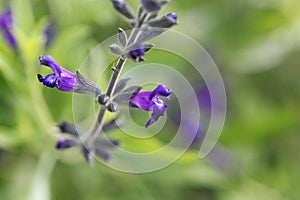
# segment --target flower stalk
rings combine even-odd
[[[127,59],[122,56],[121,56],[118,61],[116,65],[112,69],[113,72],[110,79],[107,89],[106,96],[111,97],[112,96],[114,91],[117,84],[118,79],[125,64]],[[90,134],[87,139],[87,141],[92,142],[93,142],[102,131],[102,129],[105,119],[107,110],[105,105],[102,105],[99,112],[97,116],[97,119]],[[137,37],[139,33],[139,29],[148,17],[148,13],[144,13],[141,18],[136,25],[136,27],[132,30],[126,46],[127,47],[136,40]]]

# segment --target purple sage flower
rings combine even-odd
[[[145,55],[145,49],[142,43],[137,43],[139,44],[135,44],[131,49],[133,50],[130,50],[128,54],[128,58],[136,62],[139,62],[145,60],[141,57]]]
[[[163,85],[159,85],[157,88],[152,91],[139,92],[131,99],[130,104],[135,107],[139,108],[146,111],[153,111],[150,120],[146,123],[145,127],[149,126],[159,119],[159,117],[163,115],[166,110],[167,106],[167,104],[158,97],[161,96],[169,98],[172,92],[167,88]]]
[[[54,73],[48,75],[44,77],[42,75],[38,74],[38,80],[46,86],[52,88],[56,87],[60,90],[62,91],[69,92],[74,91],[74,89],[76,82],[76,75],[69,71],[59,66],[54,59],[50,56],[40,56],[39,58],[41,66],[42,65],[47,66],[51,68]]]
[[[9,9],[7,10],[1,14],[0,15],[0,30],[2,33],[5,39],[10,46],[15,49],[17,48],[17,45],[16,40],[12,33],[13,21],[12,11]]]
[[[55,37],[56,33],[56,27],[54,23],[52,22],[44,29],[43,33],[45,37],[45,47],[48,48],[52,43]]]
[[[62,91],[67,92],[74,92],[84,94],[92,95],[96,95],[96,96],[102,93],[102,92],[98,86],[94,83],[93,82],[86,79],[77,71],[76,74],[73,73],[59,66],[56,62],[52,57],[48,55],[49,56],[40,56],[39,58],[41,66],[42,65],[50,67],[54,73],[48,75],[44,77],[40,74],[37,74],[38,80],[46,86],[52,88],[56,87],[57,88]]]

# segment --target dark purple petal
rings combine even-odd
[[[159,85],[152,93],[149,98],[151,99],[155,96],[158,96],[169,97],[171,94],[172,93],[170,89],[169,89],[163,85]]]
[[[38,74],[38,80],[44,84],[46,86],[52,88],[56,87],[57,85],[56,80],[57,82],[57,76],[54,74],[50,74],[45,77],[42,77],[42,75]]]
[[[54,73],[58,76],[60,76],[61,72],[61,68],[51,56],[47,55],[48,56],[41,56],[39,57],[40,65],[42,65],[50,67]]]
[[[56,148],[59,149],[65,149],[70,148],[74,146],[78,145],[78,141],[74,139],[62,139],[58,140],[58,141],[56,145]]]
[[[148,92],[140,92],[131,99],[130,103],[134,106],[146,111],[150,111],[153,104],[151,103],[150,98],[149,98],[152,93],[151,91],[146,91]]]
[[[156,97],[153,99],[154,103],[152,107],[153,108],[153,112],[152,112],[150,120],[146,123],[145,127],[147,128],[148,127],[152,124],[159,119],[159,117],[163,115],[166,110],[167,106],[168,105],[157,97]]]

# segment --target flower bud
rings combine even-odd
[[[111,0],[114,7],[117,11],[129,19],[134,19],[135,17],[133,10],[125,0]]]
[[[98,103],[102,105],[105,105],[109,100],[109,96],[105,94],[100,94],[97,99]]]
[[[115,102],[111,102],[107,105],[107,109],[111,112],[116,112],[118,107],[118,104]]]

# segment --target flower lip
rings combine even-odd
[[[168,98],[169,98],[170,94],[171,96],[172,91],[164,86],[165,85],[159,85],[151,94],[149,98],[151,99],[156,96],[162,96]]]
[[[44,85],[48,87],[53,88],[57,86],[57,76],[54,74],[50,74],[45,77],[44,77],[40,74],[37,75],[39,81],[43,83]]]
[[[51,68],[55,74],[55,75],[59,75],[61,73],[61,69],[60,67],[52,57],[48,55],[46,56],[41,56],[43,55],[39,56],[40,65],[42,65],[47,66]]]

